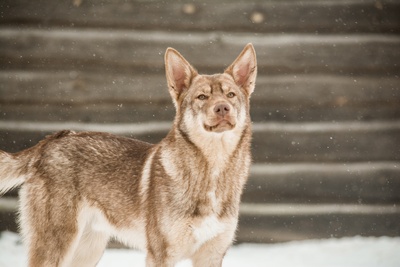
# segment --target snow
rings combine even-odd
[[[391,238],[387,237],[347,237],[349,238],[317,240],[296,241],[284,243],[272,244],[242,244],[232,247],[228,252],[224,260],[223,267],[272,267],[276,266],[283,267],[299,267],[303,266],[308,267],[400,267],[400,237]],[[0,238],[0,267],[25,267],[27,258],[26,251],[22,245],[20,238],[17,234],[9,232],[2,232]],[[132,250],[124,249],[107,249],[100,262],[97,267],[105,267],[116,266],[120,267],[145,266],[145,257],[144,253]],[[177,267],[187,267],[191,266],[189,261],[179,263]]]

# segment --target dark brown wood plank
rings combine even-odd
[[[242,207],[242,212],[239,220],[238,241],[247,242],[257,242],[262,243],[283,242],[295,240],[335,238],[350,236],[400,236],[400,212],[398,207],[392,205],[382,206],[367,206],[327,205],[305,205],[287,204],[282,206],[266,205],[266,210],[261,206],[260,212],[253,212],[249,211],[250,205],[248,208]]]
[[[369,161],[393,161],[400,160],[400,124],[397,120],[393,122],[368,122],[364,123],[356,122],[342,122],[310,123],[312,124],[300,123],[286,124],[282,123],[272,124],[274,123],[254,124],[253,135],[254,140],[253,144],[254,158],[255,162],[296,162],[300,161],[307,162],[346,162]]]
[[[166,84],[165,74],[129,74],[99,73],[76,71],[0,71],[0,103],[31,104],[39,103],[44,104],[60,104],[69,105],[109,103],[127,103],[134,104],[138,103],[165,104],[172,103]],[[256,89],[252,99],[252,104],[259,105],[280,104],[289,106],[298,105],[314,107],[319,106],[329,107],[360,106],[366,105],[371,107],[375,106],[392,105],[400,106],[400,84],[398,78],[383,76],[356,76],[334,75],[265,75],[261,73],[257,79]]]
[[[144,74],[127,74],[68,71],[0,71],[0,103],[4,103],[27,104],[27,105],[38,104],[70,105],[71,106],[97,104],[129,104],[133,105],[138,104],[151,104],[155,105],[172,103],[167,87],[165,75],[161,74],[156,75],[152,74],[148,75]]]
[[[95,103],[82,105],[56,104],[38,104],[34,105],[24,104],[0,104],[0,120],[15,121],[47,121],[64,122],[73,121],[89,123],[136,123],[152,121],[172,121],[175,114],[175,110],[172,104],[164,105],[159,104],[155,105],[150,102],[146,103],[105,103]]]
[[[254,164],[251,170],[251,174],[242,198],[243,203],[301,203],[308,204],[317,203],[321,204],[325,203],[358,204],[383,204],[400,203],[400,162],[360,162],[358,163],[328,163],[274,164]]]
[[[144,1],[109,0],[61,1],[39,0],[35,1],[19,0],[7,0],[1,2],[2,15],[0,19],[0,24],[11,25],[15,24],[33,25],[43,27],[53,26],[74,27],[101,27],[150,30],[159,29],[170,31],[234,31],[257,32],[307,32],[311,33],[322,32],[350,33],[357,32],[381,32],[398,33],[400,22],[400,3],[394,0],[366,1],[343,0],[339,1],[281,1],[277,0],[263,1],[214,1],[210,0],[199,3],[195,3],[188,1],[165,2],[160,0]]]
[[[143,73],[143,71],[164,73],[163,55],[167,47],[171,46],[177,49],[196,67],[202,72],[220,72],[235,59],[246,43],[251,42],[255,45],[260,73],[320,73],[351,74],[362,73],[387,74],[400,72],[400,50],[400,37],[393,35],[353,35],[349,36],[339,35],[266,35],[227,33],[179,33],[124,31],[98,30],[49,30],[4,28],[0,32],[0,68],[5,69],[32,69],[37,68],[48,69],[87,70],[100,70],[111,73]]]

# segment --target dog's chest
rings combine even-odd
[[[235,209],[238,207],[238,194],[240,197],[240,190],[235,190],[239,188],[240,174],[235,169],[230,167],[235,162],[230,162],[225,159],[217,158],[212,162],[202,162],[199,160],[192,160],[190,164],[167,149],[159,154],[156,158],[159,163],[159,167],[155,167],[163,178],[165,182],[160,191],[168,195],[165,202],[170,204],[163,211],[163,227],[166,232],[173,233],[172,240],[179,239],[189,248],[196,250],[208,241],[225,234],[234,232],[237,222]],[[176,209],[179,209],[180,213],[175,213]],[[164,186],[170,190],[163,190]]]
[[[201,201],[198,199],[194,200],[197,205],[195,211],[192,216],[190,221],[190,226],[194,240],[194,244],[193,245],[195,250],[197,249],[205,243],[230,229],[231,224],[233,224],[230,219],[221,217],[221,213],[226,208],[222,205],[234,205],[228,200],[223,200],[220,193],[216,191],[219,189],[214,186],[200,196]]]

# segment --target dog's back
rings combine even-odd
[[[49,179],[53,183],[66,183],[71,181],[65,179],[66,176],[78,183],[89,182],[95,177],[105,182],[114,180],[113,174],[118,173],[126,174],[134,179],[140,174],[147,152],[154,146],[148,143],[133,139],[97,132],[86,132],[76,133],[72,131],[65,130],[46,137],[35,146],[15,154],[10,154],[0,150],[0,193],[3,193],[25,182],[32,182],[31,177],[42,177],[43,180]],[[121,182],[131,183],[131,181],[118,180]],[[96,169],[92,168],[96,165]]]

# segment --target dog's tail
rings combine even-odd
[[[26,179],[30,178],[34,173],[34,167],[38,162],[41,148],[53,140],[61,138],[65,136],[71,135],[76,133],[74,131],[64,130],[51,135],[46,136],[46,138],[39,142],[39,143],[32,147],[17,153],[13,154],[8,153],[0,150],[0,196],[4,193],[24,183]]]
[[[28,150],[22,152],[17,154],[10,154],[6,152],[0,150],[0,196],[6,192],[24,183],[24,182],[27,177],[27,171],[29,168],[29,160],[28,155],[30,151]]]

